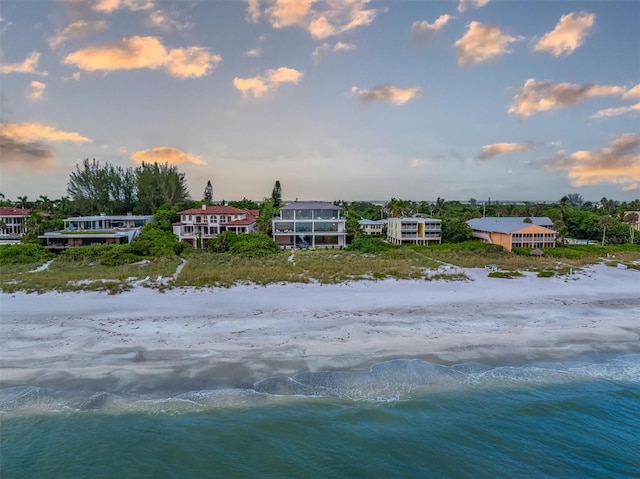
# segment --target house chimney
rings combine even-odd
[[[207,207],[207,205],[205,204],[202,205],[202,210],[205,211],[206,211]]]

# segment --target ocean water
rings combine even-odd
[[[495,367],[478,364],[442,366],[416,360],[397,360],[377,364],[368,372],[304,372],[292,377],[267,378],[250,389],[230,389],[140,396],[96,391],[60,391],[29,386],[0,389],[0,478],[13,478],[559,478],[640,478],[640,355],[624,355]]]

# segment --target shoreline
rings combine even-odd
[[[566,359],[583,355],[640,352],[640,274],[633,270],[621,270],[600,264],[585,268],[581,273],[569,277],[537,278],[533,272],[516,279],[489,278],[483,269],[464,269],[470,281],[381,280],[327,285],[313,284],[288,284],[160,291],[141,288],[115,295],[94,292],[29,294],[25,293],[1,293],[0,388],[24,385],[65,389],[141,392],[249,387],[262,379],[308,371],[365,371],[377,363],[393,359],[420,359],[437,364],[448,365],[471,362],[495,365]]]

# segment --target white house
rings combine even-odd
[[[259,211],[235,208],[230,206],[212,206],[202,205],[202,208],[194,208],[180,212],[180,221],[173,224],[173,232],[178,238],[194,247],[205,247],[205,241],[212,238],[225,231],[232,231],[239,234],[254,232]]]
[[[412,217],[396,218],[388,218],[387,241],[394,244],[410,244],[427,245],[433,243],[441,243],[441,220],[428,217],[421,215],[416,215]]]
[[[20,241],[23,235],[27,232],[26,225],[26,218],[30,211],[29,209],[25,209],[12,207],[0,207],[0,243],[8,244],[21,242]]]
[[[281,247],[288,248],[302,247],[317,248],[346,247],[346,220],[342,216],[342,208],[328,202],[293,202],[281,208],[279,214],[272,219],[273,238]]]
[[[44,243],[47,248],[54,250],[64,249],[73,247],[106,244],[128,244],[139,234],[143,225],[150,222],[155,218],[151,215],[109,215],[103,214],[101,215],[71,217],[63,220],[64,224],[64,230],[53,232],[47,232],[38,236]]]

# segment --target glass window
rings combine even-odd
[[[293,222],[285,222],[277,221],[275,222],[274,223],[274,231],[277,233],[288,233],[293,232],[294,229]]]
[[[312,223],[310,222],[304,222],[300,223],[298,222],[296,223],[295,224],[295,232],[311,232],[312,230]]]
[[[296,213],[296,219],[313,219],[313,210],[306,210],[298,209],[300,210],[296,210],[295,215]]]
[[[281,218],[284,219],[293,219],[294,217],[294,210],[281,210]]]
[[[338,230],[338,223],[336,222],[316,222],[314,226],[314,231],[319,232],[337,232]]]

